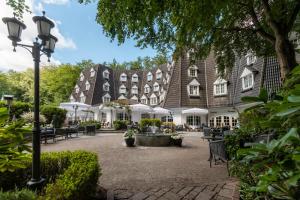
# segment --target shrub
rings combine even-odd
[[[159,119],[151,119],[145,118],[147,119],[142,119],[140,122],[140,126],[141,130],[146,130],[144,129],[150,126],[156,126],[160,128],[161,126],[161,120]]]
[[[41,114],[43,114],[46,118],[46,123],[49,124],[53,121],[53,124],[55,128],[60,128],[63,124],[66,118],[67,111],[64,109],[59,108],[54,106],[43,106],[41,109]]]
[[[31,123],[31,125],[34,121],[34,112],[26,112],[22,114],[21,117],[25,122],[26,123]],[[46,124],[46,119],[44,115],[40,114],[40,123],[44,124],[45,122]]]
[[[100,122],[93,120],[89,120],[91,121],[80,122],[80,126],[95,125],[96,127],[96,129],[100,129],[101,127],[101,126]]]
[[[66,200],[81,199],[89,199],[91,195],[95,194],[98,178],[100,174],[99,164],[98,163],[96,154],[84,151],[75,151],[73,152],[67,151],[65,152],[56,152],[42,153],[41,160],[41,170],[43,175],[47,175],[46,180],[47,184],[41,193],[41,199],[55,199],[59,200],[62,199]],[[0,185],[3,190],[13,190],[15,187],[20,188],[26,187],[26,182],[30,179],[31,169],[31,161],[24,162],[27,168],[21,168],[13,172],[0,173]]]
[[[113,122],[114,128],[117,130],[122,130],[127,129],[127,125],[130,123],[128,121],[118,120],[117,120]]]
[[[21,190],[17,190],[13,191],[5,192],[0,191],[0,199],[3,200],[35,200],[37,199],[37,195],[32,191],[27,189],[23,189]]]

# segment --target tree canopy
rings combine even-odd
[[[290,34],[299,30],[296,22],[297,16],[299,20],[300,0],[234,0],[204,0],[200,1],[196,0],[166,0],[162,1],[152,0],[145,1],[135,0],[100,0],[98,3],[98,10],[96,21],[102,25],[107,36],[113,39],[117,39],[119,43],[123,43],[127,38],[134,38],[137,42],[137,46],[144,48],[149,45],[152,47],[162,50],[168,48],[179,54],[179,53],[188,49],[193,49],[195,54],[200,58],[204,58],[213,50],[216,57],[221,72],[226,68],[231,68],[236,56],[244,55],[250,51],[254,52],[257,56],[276,55],[281,67],[281,72],[283,79],[292,68],[296,66],[295,51],[293,44],[293,39]],[[92,0],[79,0],[80,3],[88,3]],[[299,38],[299,35],[293,35]]]

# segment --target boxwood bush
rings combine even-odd
[[[128,121],[121,120],[117,120],[113,122],[113,125],[116,130],[122,130],[127,129]]]
[[[75,151],[73,152],[68,151],[64,152],[58,152],[42,153],[41,160],[41,167],[42,175],[46,175],[46,185],[40,193],[41,199],[55,199],[59,200],[62,199],[66,200],[79,199],[85,200],[86,199],[90,199],[91,195],[95,194],[97,186],[97,182],[100,175],[100,170],[96,154],[84,151]],[[13,190],[16,188],[21,189],[25,187],[27,182],[30,178],[31,172],[31,163],[29,160],[26,164],[26,168],[19,169],[13,172],[0,173],[0,186],[3,191]]]
[[[59,108],[54,106],[42,106],[41,110],[41,114],[43,114],[46,118],[46,123],[49,124],[53,121],[54,124],[53,124],[55,128],[59,128],[63,125],[64,121],[66,118],[67,111],[64,109]]]
[[[146,119],[141,119],[140,124],[140,126],[141,130],[145,130],[145,128],[147,128],[149,126],[156,126],[160,128],[162,123],[160,119],[152,119],[144,118]]]

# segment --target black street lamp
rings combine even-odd
[[[8,18],[6,17],[1,20],[7,25],[8,31],[8,37],[12,42],[13,47],[14,47],[13,51],[16,52],[15,48],[18,46],[22,47],[28,50],[32,55],[34,63],[34,124],[32,142],[33,151],[32,156],[32,176],[30,181],[28,181],[28,185],[32,188],[39,188],[45,180],[41,177],[40,164],[40,154],[41,150],[40,145],[40,122],[39,115],[40,107],[39,86],[40,74],[39,70],[40,58],[43,54],[47,56],[49,61],[51,55],[54,51],[55,45],[58,39],[50,34],[50,30],[54,27],[54,23],[45,17],[45,12],[43,12],[43,16],[39,16],[33,17],[33,21],[37,24],[38,33],[38,37],[33,43],[33,45],[20,44],[22,31],[27,27],[24,24],[14,17],[12,18]]]

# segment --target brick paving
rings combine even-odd
[[[99,180],[100,185],[108,190],[108,199],[132,199],[141,200],[143,199],[152,200],[164,199],[168,200],[185,199],[183,200],[193,199],[198,200],[200,199],[237,200],[232,197],[237,196],[236,182],[227,184],[228,176],[225,164],[214,165],[211,169],[207,160],[209,156],[208,145],[207,141],[203,141],[198,133],[186,135],[184,139],[182,148],[176,147],[136,147],[130,148],[126,147],[121,134],[98,134],[95,136],[84,136],[64,141],[59,141],[53,144],[42,145],[42,151],[55,151],[83,149],[88,151],[92,151],[98,154],[102,174]]]

